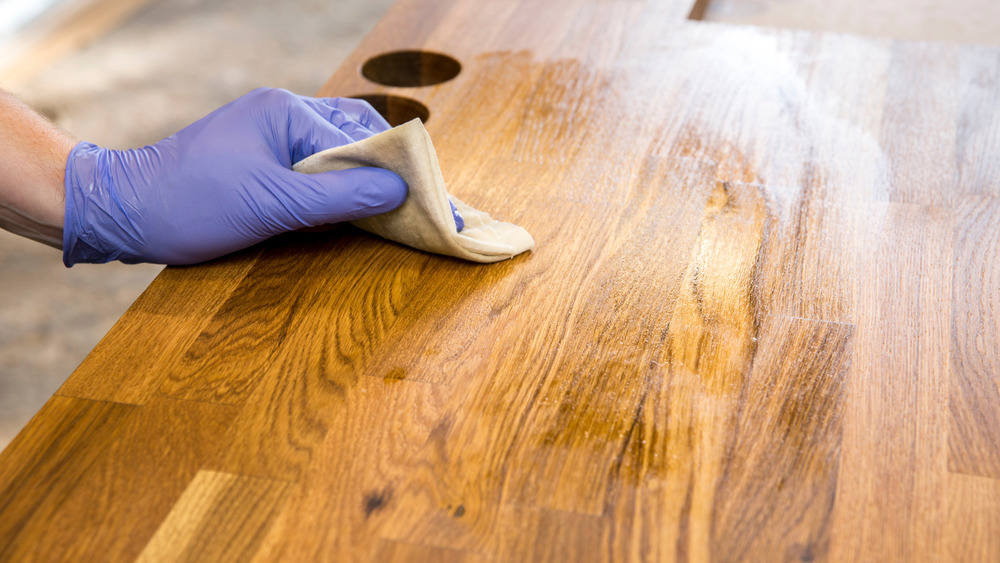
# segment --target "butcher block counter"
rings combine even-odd
[[[345,225],[285,235],[210,264],[165,270],[0,456],[0,560],[402,561],[988,561],[1000,553],[1000,47],[884,39],[689,21],[692,0],[401,0],[322,88],[322,96],[366,95],[394,121],[423,115],[451,194],[534,235],[534,251],[487,266],[415,251]],[[403,49],[420,53],[371,60]]]

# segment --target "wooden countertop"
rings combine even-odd
[[[0,457],[0,559],[53,560],[455,560],[752,560],[984,561],[1000,556],[1000,49],[689,22],[690,0],[400,1],[324,87],[323,94],[389,93],[418,100],[431,110],[428,124],[451,192],[472,205],[527,228],[538,242],[534,252],[496,265],[477,265],[413,251],[346,227],[286,236],[211,264],[166,269]],[[359,76],[358,67],[371,56],[402,47],[447,53],[463,64],[459,76],[440,85],[410,88],[380,87]]]

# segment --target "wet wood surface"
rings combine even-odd
[[[210,264],[165,270],[0,458],[0,559],[52,560],[663,561],[684,560],[985,561],[1000,555],[1000,48],[949,43],[922,43],[687,21],[691,1],[421,2],[402,0],[322,89],[327,95],[393,94],[422,102],[450,191],[467,203],[527,228],[538,242],[535,251],[496,265],[477,265],[413,251],[346,227],[288,235]],[[357,73],[366,58],[403,47],[444,52],[461,61],[461,74],[442,85],[379,87]]]

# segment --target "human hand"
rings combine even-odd
[[[70,153],[66,167],[66,209],[63,246],[65,264],[108,261],[194,264],[247,247],[285,231],[366,217],[390,211],[402,203],[408,190],[404,181],[391,171],[375,168],[360,168],[309,175],[291,171],[292,164],[319,151],[360,140],[390,128],[387,122],[363,101],[339,98],[310,98],[275,89],[259,89],[239,98],[162,141],[140,149],[118,151],[80,142]]]

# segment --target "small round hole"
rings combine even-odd
[[[415,118],[419,118],[426,123],[430,114],[428,108],[418,101],[408,98],[399,96],[382,94],[359,94],[350,97],[366,101],[394,127],[408,122]]]
[[[445,82],[457,76],[461,70],[461,64],[455,59],[446,55],[432,52],[415,50],[405,50],[386,53],[370,59],[362,66],[361,72],[363,76],[374,82],[388,86],[407,87],[429,86]]]

